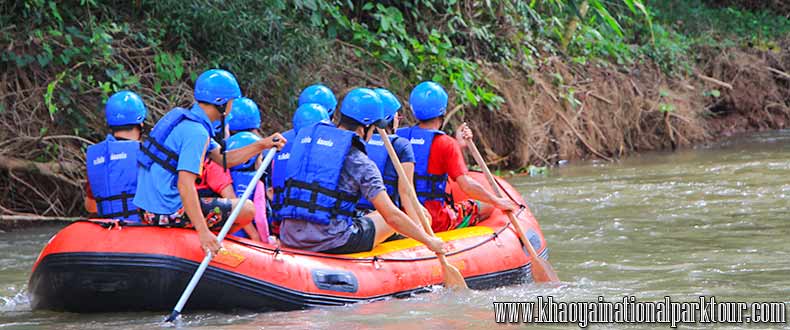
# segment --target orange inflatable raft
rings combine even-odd
[[[432,286],[442,284],[441,270],[435,255],[421,244],[411,239],[403,239],[384,243],[369,252],[344,255],[330,255],[277,247],[244,239],[230,238],[224,242],[225,251],[212,261],[186,306],[186,310],[213,309],[289,310],[320,306],[334,306],[393,297],[404,297],[416,293],[430,291]],[[121,225],[111,221],[85,221],[72,224],[57,233],[47,244],[35,262],[29,285],[33,308],[77,312],[136,311],[145,310],[170,311],[204,256],[194,230]],[[477,226],[437,233],[449,246],[448,260],[458,268],[472,289],[483,289],[531,281],[530,259],[504,214],[498,211]],[[522,208],[518,216],[531,244],[546,259],[548,250],[538,223],[528,209]],[[523,205],[522,197],[506,182],[501,182],[506,191]],[[457,201],[465,198],[452,183],[447,188]],[[487,188],[488,184],[480,173],[469,173]]]

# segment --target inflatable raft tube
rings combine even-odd
[[[229,238],[223,244],[226,250],[212,261],[186,306],[186,310],[224,310],[233,309],[270,310],[290,310],[321,306],[336,306],[395,297],[405,297],[415,293],[430,291],[432,286],[442,284],[441,270],[434,254],[421,244],[411,239],[403,239],[384,243],[369,252],[344,255],[331,255],[277,247],[240,238]],[[52,237],[35,262],[29,284],[33,310],[42,309],[75,312],[106,312],[151,310],[170,311],[204,256],[194,230],[125,225],[112,221],[84,221],[69,225]],[[504,214],[497,212],[477,226],[437,233],[449,246],[448,260],[460,270],[471,289],[485,289],[531,281],[530,259]],[[531,244],[545,259],[548,250],[538,223],[528,209],[522,208],[518,216]],[[519,203],[524,204],[520,195],[506,182],[502,181],[503,186]],[[447,187],[457,201],[465,198],[452,183]],[[482,173],[471,173],[476,180],[488,187]]]

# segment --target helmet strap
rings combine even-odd
[[[369,126],[364,126],[364,132],[365,132],[363,137],[364,141],[369,141],[375,131],[375,129],[376,125],[367,125]]]
[[[223,137],[220,144],[221,148],[223,168],[226,173],[228,169],[227,165],[226,146],[226,141],[227,137],[226,132],[226,117],[224,111],[220,111],[221,119],[221,126],[220,130]],[[219,111],[219,106],[217,106],[217,110]]]

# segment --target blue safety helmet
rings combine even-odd
[[[441,85],[432,81],[425,81],[415,86],[410,95],[409,102],[416,118],[420,121],[430,120],[445,114],[448,102],[448,95]]]
[[[195,100],[206,103],[217,105],[223,105],[232,99],[241,97],[241,89],[235,77],[229,71],[218,69],[211,69],[201,74],[196,80],[194,90],[194,96]]]
[[[376,92],[368,88],[357,88],[350,91],[344,98],[340,108],[340,113],[343,115],[353,119],[365,126],[383,123],[383,109],[381,100]]]
[[[139,124],[143,123],[146,117],[147,111],[143,101],[140,96],[133,92],[124,90],[113,94],[107,101],[105,105],[105,113],[107,124],[111,127],[129,125]]]
[[[383,88],[378,88],[374,90],[379,96],[382,102],[383,110],[383,119],[388,123],[393,120],[394,116],[401,109],[401,104],[395,95],[388,90]]]
[[[310,103],[316,103],[324,107],[330,116],[331,117],[335,110],[337,105],[337,100],[331,89],[321,84],[314,84],[304,89],[299,96],[298,103],[299,106]]]
[[[294,131],[298,131],[302,128],[321,121],[331,121],[328,113],[324,107],[315,103],[307,103],[298,107],[295,112],[292,120]]]
[[[252,100],[246,97],[242,97],[235,100],[232,105],[230,117],[226,118],[230,131],[240,131],[260,128],[261,122],[260,112],[256,103]]]
[[[243,131],[235,134],[228,138],[226,142],[228,150],[240,149],[253,143],[261,139],[259,136],[251,132]],[[241,168],[250,167],[251,163],[255,161],[255,157],[253,157],[242,164],[238,165],[232,168],[240,167]]]

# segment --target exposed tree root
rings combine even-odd
[[[559,57],[548,58],[532,71],[482,63],[482,72],[505,101],[501,109],[493,111],[467,106],[456,106],[448,111],[446,128],[451,129],[463,121],[470,124],[490,162],[500,167],[519,168],[532,164],[553,165],[560,161],[587,158],[612,159],[640,151],[682,147],[741,131],[786,127],[790,121],[790,39],[783,42],[780,53],[746,49],[702,49],[694,77],[669,77],[649,63],[629,67],[605,68],[593,64],[583,65],[569,64]],[[101,109],[101,92],[97,87],[84,91],[69,108],[50,113],[43,101],[47,86],[64,68],[6,70],[0,74],[0,114],[0,214],[36,214],[60,217],[81,214],[84,182],[84,148],[102,139],[105,132]],[[340,99],[354,86],[388,87],[399,94],[407,120],[403,125],[413,122],[408,101],[409,86],[388,85],[391,77],[402,73],[365,56],[356,57],[353,45],[336,43],[332,59],[305,70],[304,81],[322,81],[333,87]],[[186,80],[163,86],[158,93],[154,89],[157,78],[151,61],[153,50],[131,40],[118,40],[113,53],[140,81],[139,93],[143,96],[154,121],[174,106],[187,106],[192,99],[190,82]],[[288,127],[293,109],[268,109],[264,103],[264,131],[274,131]],[[94,134],[74,134],[76,116],[88,127],[96,127]],[[187,62],[187,71],[194,69],[195,62]],[[288,80],[294,77],[273,77],[272,79]]]

